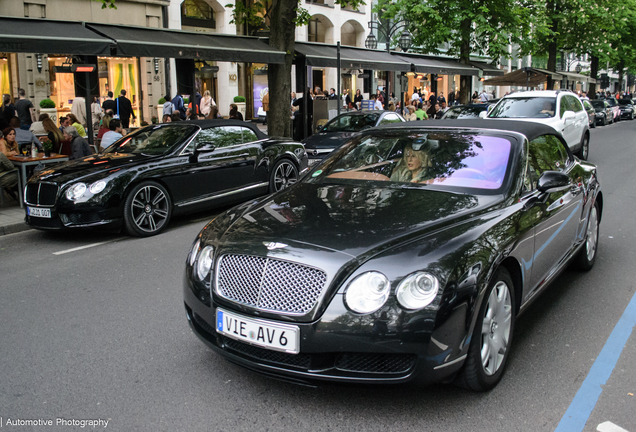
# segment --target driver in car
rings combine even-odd
[[[552,102],[547,100],[543,102],[543,107],[541,111],[538,113],[542,114],[546,114],[551,117],[554,116],[554,108]]]
[[[393,172],[390,178],[391,181],[404,182],[419,182],[425,179],[428,169],[431,165],[429,156],[427,152],[420,150],[415,150],[410,142],[404,149],[404,155]]]

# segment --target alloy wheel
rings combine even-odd
[[[594,206],[590,212],[588,223],[586,241],[586,250],[588,262],[594,259],[597,247],[598,235],[598,216],[596,206]]]
[[[510,292],[507,284],[503,281],[499,281],[493,288],[489,296],[482,323],[481,338],[481,358],[483,369],[486,375],[491,376],[495,374],[500,368],[509,345],[512,320],[512,308]]]
[[[291,162],[283,161],[278,164],[274,173],[274,191],[276,192],[286,188],[294,184],[298,181],[298,173],[296,168]]]
[[[139,189],[135,194],[132,200],[132,205],[130,208],[132,218],[137,228],[145,232],[151,233],[160,230],[163,226],[167,219],[169,214],[169,205],[168,200],[164,192],[160,189],[150,184]]]

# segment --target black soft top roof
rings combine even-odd
[[[519,121],[503,119],[460,119],[454,120],[447,119],[443,120],[427,120],[388,124],[379,127],[380,129],[395,128],[415,129],[416,128],[454,128],[483,130],[487,129],[505,131],[516,132],[525,136],[530,141],[542,135],[555,135],[562,139],[562,135],[552,127],[540,123],[529,121]]]
[[[268,136],[259,130],[255,123],[232,119],[210,119],[208,120],[200,120],[184,121],[174,122],[163,124],[166,125],[179,125],[183,126],[192,125],[196,125],[202,128],[216,127],[223,126],[240,126],[248,128],[255,132],[255,133],[259,139],[266,139]]]

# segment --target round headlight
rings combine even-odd
[[[67,189],[66,194],[66,198],[72,201],[74,201],[80,198],[85,192],[87,188],[85,184],[83,183],[76,183]]]
[[[413,310],[422,308],[430,304],[435,298],[439,290],[439,283],[436,277],[424,272],[418,272],[409,276],[402,281],[398,287],[396,294],[399,303],[406,309]]]
[[[349,285],[345,294],[345,301],[348,307],[354,311],[359,313],[366,314],[371,313],[379,309],[387,301],[390,291],[390,283],[386,276],[379,272],[372,271],[363,274],[354,279]]]
[[[197,253],[199,249],[200,244],[200,240],[197,240],[194,244],[190,252],[189,259],[189,265],[191,266],[193,265],[197,255]]]
[[[106,186],[107,182],[103,180],[100,180],[90,185],[89,190],[92,194],[96,194],[102,191],[103,191]]]
[[[207,246],[202,249],[198,256],[197,267],[197,275],[199,279],[203,281],[208,275],[212,266],[213,260],[213,249],[211,246]]]

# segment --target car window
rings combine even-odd
[[[401,122],[400,118],[395,114],[386,114],[382,119],[379,124],[381,125],[382,124],[399,123]]]
[[[490,118],[545,118],[554,117],[556,105],[556,97],[516,97],[514,98],[504,98],[491,110],[488,116]]]
[[[591,104],[587,101],[583,101],[583,102],[585,109],[589,111],[589,110],[593,110],[594,109]]]
[[[165,154],[180,145],[197,131],[199,127],[192,125],[158,125],[145,127],[134,132],[117,141],[106,149],[103,153],[116,153],[156,155]]]
[[[356,114],[352,115],[342,115],[335,118],[328,122],[322,130],[322,132],[358,132],[375,126],[380,115],[379,113],[370,113],[368,114],[360,115]]]
[[[569,156],[562,142],[555,135],[544,135],[536,138],[529,143],[529,160],[528,164],[532,173],[533,186],[536,186],[536,179],[545,171],[564,171],[569,161]]]
[[[560,100],[560,111],[559,116],[560,114],[560,118],[562,118],[565,112],[569,110],[572,110],[572,108],[571,108],[567,98],[564,96],[562,96]]]
[[[243,143],[243,128],[238,126],[222,126],[220,127],[213,127],[202,130],[197,136],[195,140],[195,146],[198,147],[205,143],[209,143],[213,145],[217,148],[227,147]]]
[[[403,187],[407,184],[415,188],[465,188],[478,189],[484,192],[498,190],[503,186],[506,176],[512,148],[512,144],[507,138],[473,133],[444,131],[416,132],[406,135],[402,132],[386,131],[387,132],[356,137],[339,152],[330,158],[328,164],[307,181],[314,182],[344,182],[365,183],[369,181],[381,181],[390,186]]]
[[[568,95],[564,96],[568,99],[568,103],[570,107],[570,109],[574,111],[575,112],[579,112],[583,110],[583,107],[582,107],[579,99],[575,97],[570,95]]]
[[[243,143],[248,143],[256,141],[260,140],[259,139],[254,131],[250,129],[245,127],[241,127],[243,140]]]

